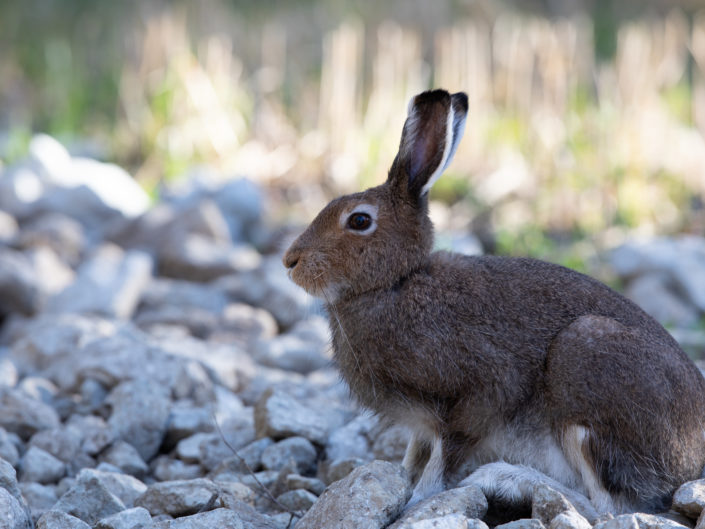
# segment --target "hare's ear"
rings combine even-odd
[[[415,200],[426,194],[450,162],[463,135],[468,106],[467,96],[463,93],[450,94],[442,89],[422,93],[412,98],[409,104],[408,116],[404,125],[399,151],[390,171],[388,181],[401,191],[405,189]]]

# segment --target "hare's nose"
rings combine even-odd
[[[297,264],[299,260],[299,256],[293,252],[289,251],[284,255],[283,259],[283,263],[285,267],[289,269],[293,269]]]

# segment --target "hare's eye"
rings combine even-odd
[[[370,227],[372,220],[370,215],[366,213],[359,212],[355,212],[349,216],[347,224],[348,228],[358,231],[363,231]]]

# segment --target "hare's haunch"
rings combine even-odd
[[[435,89],[412,98],[398,153],[383,185],[331,201],[289,249],[283,260],[296,284],[324,300],[329,314],[336,361],[352,392],[363,405],[392,420],[408,425],[413,433],[403,464],[417,481],[411,503],[423,499],[457,480],[460,469],[476,470],[463,482],[477,484],[490,496],[513,500],[526,499],[537,480],[551,480],[579,504],[580,493],[590,498],[580,510],[593,519],[596,512],[657,511],[668,509],[674,489],[685,481],[699,477],[705,463],[705,379],[669,334],[633,303],[597,281],[563,267],[531,259],[494,257],[470,257],[444,252],[432,252],[433,228],[428,216],[428,191],[449,163],[463,134],[468,97]]]

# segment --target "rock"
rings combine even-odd
[[[142,309],[157,309],[164,306],[186,307],[199,309],[217,315],[222,314],[228,303],[226,295],[219,289],[207,284],[159,277],[155,277],[144,289],[140,303]]]
[[[113,431],[101,417],[90,415],[83,416],[79,415],[74,415],[69,418],[66,425],[74,431],[80,432],[81,438],[81,447],[82,451],[92,456],[96,455],[113,443],[115,439],[115,435]]]
[[[318,496],[322,494],[326,486],[320,479],[302,476],[298,474],[290,474],[286,476],[285,485],[290,490],[307,490]]]
[[[19,378],[19,374],[16,366],[12,359],[2,355],[6,354],[0,348],[0,386],[14,387],[18,384]]]
[[[214,429],[212,415],[208,410],[187,402],[182,404],[175,403],[171,408],[167,424],[167,428],[163,444],[166,450],[168,450],[176,446],[178,442],[197,433],[209,432]]]
[[[47,452],[64,463],[69,463],[76,458],[81,450],[81,437],[80,431],[69,427],[60,427],[40,431],[33,435],[29,442],[29,447],[37,447]]]
[[[106,400],[113,409],[108,422],[115,432],[117,437],[130,443],[146,462],[157,453],[166,432],[171,403],[163,388],[157,387],[149,380],[126,381],[114,388]]]
[[[58,392],[58,388],[49,380],[43,377],[27,376],[18,384],[18,388],[26,395],[33,399],[37,400],[56,407],[55,398]]]
[[[3,488],[0,488],[0,513],[2,513],[0,520],[0,526],[4,529],[32,529],[32,522],[27,511],[23,507],[19,500]]]
[[[391,461],[402,461],[409,441],[409,432],[407,428],[399,425],[393,425],[385,429],[374,438],[372,449],[375,458]],[[374,437],[374,431],[370,434]]]
[[[96,480],[108,491],[120,500],[125,506],[129,508],[133,506],[136,499],[140,496],[147,490],[147,486],[135,477],[117,472],[107,471],[96,469],[82,469],[77,479],[85,481],[90,479]]]
[[[79,264],[88,244],[84,230],[80,223],[66,215],[49,212],[36,217],[24,225],[16,242],[17,246],[25,250],[33,248],[49,248],[64,262],[75,268]]]
[[[253,490],[242,483],[238,482],[218,481],[216,484],[220,490],[219,503],[222,507],[236,510],[244,503],[250,505],[254,505],[256,496]]]
[[[118,468],[123,472],[130,475],[138,477],[144,476],[148,471],[148,465],[145,463],[137,449],[130,444],[121,440],[119,440],[114,443],[100,456],[100,460],[111,464]]]
[[[49,300],[46,310],[55,313],[94,313],[114,318],[129,319],[136,308],[142,291],[150,280],[153,264],[151,257],[145,253],[133,250],[126,252],[114,245],[103,245],[87,260],[82,263],[72,284]]]
[[[669,284],[669,279],[667,275],[661,272],[643,274],[630,281],[625,290],[625,295],[637,304],[655,319],[663,324],[668,324],[680,326],[688,326],[697,321],[698,313],[693,305],[683,300],[673,292],[673,286]]]
[[[289,510],[303,513],[310,509],[312,505],[316,502],[317,496],[307,490],[301,489],[297,489],[295,490],[287,491],[276,498],[280,504]]]
[[[91,529],[91,526],[81,520],[62,511],[51,510],[44,513],[37,522],[36,529]]]
[[[297,529],[327,528],[333,526],[342,529],[378,529],[385,526],[398,516],[411,495],[411,484],[408,476],[402,468],[391,463],[380,461],[375,461],[353,471],[348,477],[331,485],[297,524]]]
[[[177,517],[197,513],[209,505],[215,506],[221,490],[212,481],[205,479],[194,479],[155,483],[149,486],[143,494],[135,500],[135,505],[145,507],[152,515],[167,514]]]
[[[73,515],[91,525],[95,524],[101,519],[121,511],[125,509],[125,505],[118,497],[111,493],[94,472],[83,470],[78,476],[73,486],[65,493],[59,499],[52,509],[61,511]]]
[[[7,461],[0,459],[0,488],[1,488],[7,491],[16,499],[22,503],[22,494],[17,481],[15,469]]]
[[[699,517],[705,507],[705,479],[700,479],[695,481],[687,482],[678,488],[673,497],[672,509],[694,519]]]
[[[6,247],[0,247],[0,316],[16,313],[27,315],[32,315],[40,309],[42,302],[41,292],[30,261],[24,254]]]
[[[158,456],[152,463],[152,474],[157,480],[162,481],[188,480],[203,477],[204,470],[199,464],[188,464],[178,459],[173,459],[167,456]]]
[[[258,362],[268,366],[306,374],[326,366],[331,363],[330,346],[330,336],[327,322],[320,317],[298,322],[290,332],[278,336],[268,341],[260,341],[255,348],[255,357]]]
[[[534,487],[532,495],[532,517],[539,520],[547,527],[557,515],[567,511],[575,511],[575,509],[565,497],[564,495],[543,483],[539,483]]]
[[[398,527],[402,529],[487,529],[487,525],[480,520],[474,519],[469,519],[461,514],[456,513],[443,516],[405,523]]]
[[[328,484],[341,480],[349,475],[353,470],[366,464],[368,461],[358,458],[345,458],[337,460],[328,463],[325,475],[325,479]]]
[[[263,452],[261,458],[262,464],[265,469],[272,470],[280,470],[293,462],[298,473],[305,474],[312,472],[316,468],[317,453],[315,447],[306,439],[302,437],[290,437],[268,447]]]
[[[20,481],[36,482],[42,484],[55,483],[66,474],[66,464],[44,450],[35,446],[31,446],[23,456],[20,463]]]
[[[246,178],[230,179],[220,187],[213,190],[211,195],[227,221],[233,241],[244,238],[253,241],[254,231],[263,214],[263,194],[257,184]]]
[[[128,509],[102,519],[98,523],[94,525],[93,529],[133,529],[141,524],[150,525],[152,520],[148,511],[141,507],[137,507]]]
[[[30,510],[31,516],[34,521],[38,520],[44,513],[51,509],[56,502],[58,498],[54,487],[37,483],[21,483],[20,487],[22,494]]]
[[[263,309],[253,307],[244,303],[229,303],[222,312],[218,328],[208,336],[208,340],[224,343],[234,343],[243,347],[248,348],[259,341],[273,339],[278,331],[276,320],[270,313]]]
[[[239,475],[240,482],[247,486],[258,494],[264,494],[262,487],[269,489],[276,485],[280,477],[281,471],[274,471],[266,470],[264,471],[256,472],[253,474],[248,473]]]
[[[2,460],[5,460],[10,466],[15,467],[19,464],[19,452],[17,447],[5,429],[0,427],[0,470],[2,466]]]
[[[607,521],[598,523],[593,527],[596,529],[684,529],[686,526],[664,517],[647,514],[638,513],[636,514],[624,514]]]
[[[233,475],[249,473],[251,471],[257,471],[261,469],[262,465],[262,458],[264,451],[275,443],[269,438],[262,438],[251,443],[238,450],[236,455],[232,455],[223,460],[213,468],[209,476],[212,480],[233,478]],[[215,461],[209,462],[208,466],[212,465]]]
[[[282,328],[287,328],[317,312],[320,302],[311,297],[289,279],[279,257],[273,256],[264,258],[261,264],[257,269],[247,272],[223,277],[215,282],[215,286],[223,289],[233,301],[240,301],[266,310],[272,314]]]
[[[243,529],[243,524],[238,514],[228,509],[218,509],[188,516],[173,520],[163,521],[155,523],[151,526],[151,529],[211,529],[215,528],[224,529]]]
[[[576,511],[570,510],[561,513],[554,517],[549,526],[549,529],[591,529],[592,526],[589,521]]]
[[[164,276],[173,278],[199,282],[208,282],[223,276],[243,273],[254,269],[260,264],[261,258],[255,249],[245,244],[234,245],[230,243],[215,241],[202,235],[190,234],[185,237],[173,242],[159,254],[159,273]]]
[[[178,458],[187,463],[198,463],[201,459],[201,443],[206,440],[215,441],[217,440],[217,434],[207,433],[195,433],[195,434],[178,442],[175,449],[175,453]]]
[[[377,426],[378,420],[373,416],[365,414],[357,417],[345,425],[333,431],[329,437],[325,449],[326,459],[332,461],[351,458],[372,459],[371,448],[369,444],[368,437],[369,433]]]
[[[14,217],[0,208],[0,244],[7,245],[17,237],[19,231],[19,227]]]
[[[404,513],[402,517],[389,527],[389,529],[400,529],[422,520],[427,520],[444,517],[456,513],[464,518],[477,519],[484,517],[488,507],[487,501],[481,490],[472,486],[467,486],[444,491],[418,503]]]
[[[545,529],[545,527],[540,520],[535,519],[522,519],[499,525],[494,529]]]
[[[328,426],[314,410],[308,408],[283,392],[269,390],[261,397],[255,408],[255,426],[258,437],[267,437],[280,438],[295,436],[301,436],[320,445],[324,445],[328,435]]]
[[[75,274],[73,270],[59,258],[51,248],[45,247],[39,247],[29,251],[25,254],[30,261],[31,268],[34,270],[37,286],[41,292],[43,299],[48,298],[57,294],[69,286],[75,280]]]
[[[208,336],[217,328],[219,320],[217,315],[203,309],[185,306],[166,305],[153,309],[142,309],[133,321],[142,329],[151,333],[155,327],[167,325],[187,329],[190,334],[194,336],[202,339]]]
[[[0,416],[0,426],[6,430],[17,434],[25,440],[41,430],[58,427],[59,423],[59,417],[53,408],[37,400],[28,397],[21,391],[9,388],[0,387],[0,408],[2,412]]]

